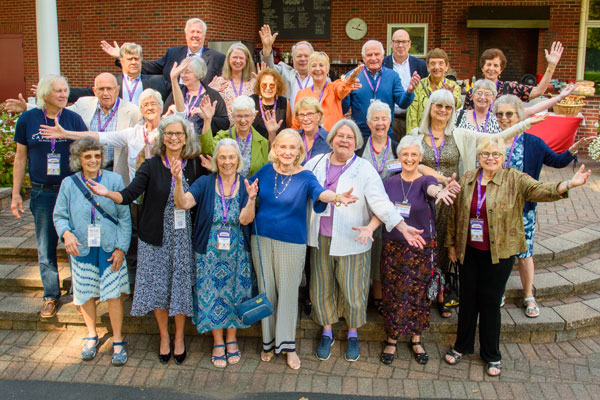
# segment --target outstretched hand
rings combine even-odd
[[[63,139],[67,138],[66,132],[59,123],[58,121],[55,121],[56,125],[55,126],[41,125],[40,126],[39,132],[43,137],[51,139]]]
[[[120,47],[116,41],[113,42],[115,46],[111,46],[107,41],[103,40],[100,43],[102,50],[109,55],[114,58],[119,58]]]
[[[263,61],[264,62],[256,63],[256,68],[257,72],[252,72],[252,75],[254,79],[258,79],[258,75],[264,70],[268,67],[267,66],[265,62]]]
[[[587,181],[591,174],[591,170],[585,171],[585,166],[583,163],[581,166],[572,178],[571,177],[570,184],[570,188],[573,188],[584,185]]]
[[[203,96],[200,103],[199,110],[200,108],[202,118],[203,118],[205,123],[207,123],[207,121],[211,121],[215,113],[215,112],[217,101],[215,101],[211,103],[211,99],[207,96]]]
[[[107,197],[109,193],[109,191],[106,187],[99,183],[93,180],[86,180],[86,184],[89,189],[95,194],[100,196]]]
[[[360,198],[358,196],[352,195],[353,189],[354,188],[350,188],[348,191],[343,193],[339,196],[338,201],[346,206],[355,202]]]
[[[453,173],[451,177],[447,179],[445,186],[452,193],[456,194],[460,192],[461,188],[460,184],[456,181],[457,174]]]
[[[418,249],[423,249],[426,243],[421,235],[425,230],[420,230],[411,226],[407,225],[404,221],[401,221],[396,227],[397,230],[402,233],[404,237],[410,246],[420,248]]]
[[[259,31],[259,34],[263,48],[263,56],[267,56],[272,52],[272,48],[278,34],[278,33],[271,34],[271,30],[270,25],[264,24]]]
[[[348,82],[353,83],[356,79],[357,77],[363,69],[364,68],[364,64],[362,62],[344,79]]]
[[[23,97],[21,93],[18,94],[18,99],[7,99],[4,104],[5,108],[6,111],[10,113],[22,113],[26,111],[27,109],[27,103],[25,99]]]
[[[545,52],[546,59],[548,63],[548,67],[552,68],[559,64],[564,48],[561,42],[557,41],[552,43],[551,50],[549,53],[547,49],[544,50]]]
[[[274,109],[272,110],[266,110],[263,117],[263,121],[266,128],[269,133],[276,133],[282,125],[283,121],[284,120],[277,121],[276,116],[275,110]]]
[[[530,125],[534,125],[541,122],[545,120],[549,115],[548,113],[545,113],[541,115],[536,114],[530,117],[529,118],[529,122],[532,124]]]
[[[420,82],[421,77],[419,75],[416,71],[412,74],[408,87],[407,88],[407,92],[409,93],[413,93],[415,89],[416,89]]]
[[[371,244],[374,241],[373,236],[373,229],[367,226],[362,226],[360,227],[352,227],[352,230],[357,231],[358,231],[358,235],[355,239],[355,243],[358,240],[361,244],[366,245],[368,244],[370,239]]]

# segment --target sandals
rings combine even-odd
[[[127,351],[125,345],[129,343],[127,342],[124,341],[120,342],[113,342],[113,347],[112,364],[115,366],[120,366],[124,365],[127,361],[128,360],[128,356]],[[121,350],[118,352],[114,352],[114,346],[121,346]]]
[[[459,363],[462,359],[464,355],[462,355],[457,352],[456,352],[454,348],[450,348],[443,359],[450,365],[455,365]],[[455,361],[449,361],[447,357],[451,357]]]
[[[289,368],[293,370],[297,370],[300,369],[301,365],[301,361],[295,351],[293,351],[287,353],[287,364]],[[290,355],[293,355],[291,354],[295,355],[295,359],[290,359]]]
[[[272,350],[268,352],[261,351],[260,357],[262,362],[269,362],[273,359],[274,355],[274,353]]]
[[[213,365],[217,368],[225,368],[227,365],[227,359],[226,354],[224,354],[220,356],[211,355],[211,361]],[[213,345],[213,351],[217,348],[224,348],[225,350],[226,346],[223,344]]]
[[[226,349],[226,359],[228,364],[233,365],[238,363],[241,359],[241,354],[237,341],[234,341],[230,342],[226,342],[225,344],[226,346],[230,345],[234,345],[238,346],[238,350],[233,352],[228,352]],[[237,357],[237,359],[234,358]]]
[[[540,312],[538,305],[534,297],[527,297],[523,299],[523,305],[525,308],[525,315],[530,318],[535,318],[539,316]],[[533,306],[531,305],[526,304],[529,303],[533,303]]]
[[[502,370],[502,363],[503,362],[500,361],[496,362],[488,362],[486,367],[486,371],[487,375],[493,377],[498,376],[501,374]],[[500,372],[496,373],[492,373],[491,371],[492,369],[496,369]]]
[[[94,359],[97,353],[97,346],[99,341],[97,335],[93,337],[85,337],[81,340],[85,340],[86,342],[81,351],[81,359],[85,361],[90,361]],[[95,343],[92,347],[88,347],[87,345],[87,341],[95,341]]]
[[[394,349],[394,353],[386,353],[385,351],[385,347],[390,346],[395,348],[396,350],[397,346],[397,342],[393,343],[388,342],[390,341],[385,340],[383,341],[384,347],[380,357],[380,361],[385,364],[388,365],[392,364],[393,361],[395,356],[395,351]]]
[[[452,316],[452,312],[451,309],[446,306],[444,302],[437,301],[437,306],[440,316],[445,319],[449,318]],[[443,315],[446,314],[448,315]]]
[[[420,340],[414,343],[411,338],[408,343],[409,348],[413,354],[414,357],[418,364],[422,365],[426,365],[428,361],[429,357],[427,352],[422,353],[418,353],[414,351],[414,346],[422,346],[424,350],[424,348],[420,341]]]
[[[375,307],[377,311],[380,315],[383,315],[383,310],[382,299],[373,299],[373,304]]]

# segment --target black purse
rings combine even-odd
[[[431,213],[432,215],[432,207],[430,202],[427,198],[427,201],[429,205],[429,222],[430,226],[431,246],[431,274],[429,282],[427,288],[427,296],[430,301],[434,302],[441,291],[443,295],[444,291],[445,282],[443,274],[439,268],[435,266],[434,257],[435,247],[434,242],[432,222]]]
[[[459,284],[458,265],[450,260],[448,271],[445,278],[446,284],[445,306],[450,308],[459,306]]]

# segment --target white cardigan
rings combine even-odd
[[[342,205],[338,207],[332,205],[328,207],[334,207],[330,256],[343,256],[363,253],[371,249],[371,243],[364,245],[356,241],[357,231],[352,230],[353,227],[367,226],[373,213],[386,224],[386,229],[390,231],[403,220],[386,193],[381,179],[373,166],[366,160],[357,156],[354,162],[339,178],[336,193],[343,193],[353,188],[352,194],[359,198],[356,202],[347,206]],[[326,165],[331,153],[322,156],[316,156],[306,163],[305,169],[312,171],[321,185],[323,185],[326,177]],[[311,206],[311,211],[309,215],[309,225],[307,241],[309,246],[318,247],[318,240],[321,216],[313,211]]]

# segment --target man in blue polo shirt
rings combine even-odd
[[[402,108],[408,108],[414,97],[413,91],[419,83],[420,79],[419,75],[415,72],[411,78],[407,90],[405,91],[399,76],[393,69],[384,68],[382,65],[384,56],[384,48],[380,41],[370,40],[363,45],[362,52],[363,60],[365,67],[358,77],[362,87],[353,91],[343,100],[345,108],[351,107],[352,113],[352,119],[356,122],[365,138],[370,135],[370,130],[366,122],[366,115],[369,105],[376,99],[381,101],[389,105],[390,109],[394,109],[394,104]],[[393,115],[388,135],[392,136]]]
[[[20,219],[24,211],[22,198],[20,192],[26,169],[28,163],[32,187],[30,202],[30,208],[34,218],[35,229],[38,251],[38,260],[42,282],[44,287],[44,300],[40,315],[45,318],[52,317],[56,314],[60,293],[56,250],[58,238],[52,219],[55,203],[62,180],[72,174],[69,165],[69,147],[72,141],[64,139],[46,139],[39,134],[40,125],[54,126],[58,121],[66,130],[87,131],[86,125],[78,114],[66,109],[69,90],[66,79],[62,76],[48,75],[41,79],[38,85],[37,96],[38,108],[27,111],[20,116],[17,122],[14,140],[18,144],[13,169],[13,185],[11,209],[16,218]]]

